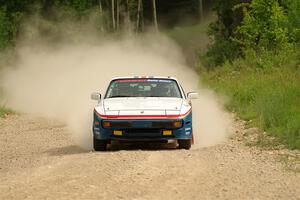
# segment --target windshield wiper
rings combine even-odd
[[[130,97],[132,96],[120,95],[114,95],[116,96],[112,96],[109,98],[113,98],[124,97]]]

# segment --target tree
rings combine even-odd
[[[140,18],[141,8],[142,0],[138,0],[137,13],[136,29],[136,33],[137,32],[139,31],[140,23]]]
[[[120,0],[117,0],[117,16],[116,29],[119,30],[120,22]]]
[[[131,24],[130,15],[131,17],[130,11],[129,0],[126,0],[126,11],[125,24],[126,28],[127,26],[127,31],[130,32],[131,32]]]
[[[103,19],[103,11],[102,2],[103,1],[99,0],[99,10],[101,21],[100,22],[100,26],[101,32],[104,32]]]
[[[112,20],[113,30],[117,29],[116,28],[115,17],[115,2],[116,1],[112,0],[111,7]]]
[[[232,9],[236,6],[242,3],[248,3],[252,0],[216,0],[214,9],[213,9],[216,13],[218,18],[215,22],[211,23],[209,29],[208,34],[210,35],[212,42],[209,47],[208,51],[203,59],[206,60],[208,66],[213,67],[222,65],[227,60],[231,61],[237,58],[242,55],[242,46],[233,39],[237,37],[236,36],[237,32],[236,31],[238,26],[240,26],[243,19],[243,13],[241,9]]]
[[[158,24],[157,19],[156,4],[156,0],[152,0],[153,10],[153,18],[155,30],[158,31]]]
[[[264,49],[265,50],[275,50],[286,46],[288,42],[288,31],[287,26],[288,22],[287,18],[284,13],[282,7],[279,5],[278,0],[253,0],[250,5],[249,9],[245,9],[245,16],[241,25],[238,29],[241,37],[239,40],[241,41],[245,48],[248,48],[256,50]]]
[[[203,0],[199,0],[199,11],[200,21],[201,23],[204,19],[203,8]]]
[[[182,18],[186,16],[190,19],[194,19],[193,23],[199,23],[199,8],[197,7],[200,1],[205,2],[202,0],[190,0],[186,1],[182,0],[163,1],[149,0],[148,1],[136,0],[53,0],[0,0],[0,46],[12,46],[17,37],[20,32],[21,25],[26,19],[32,15],[40,14],[40,25],[46,34],[58,34],[59,31],[53,27],[60,27],[56,25],[62,23],[65,19],[84,22],[88,19],[95,23],[94,25],[102,32],[116,31],[123,27],[130,32],[132,30],[143,31],[145,26],[154,26],[155,30],[158,31],[159,23],[165,27],[172,28],[182,22]],[[206,0],[203,9],[208,5],[215,0]]]

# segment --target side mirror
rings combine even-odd
[[[93,100],[97,100],[99,103],[101,99],[101,95],[102,94],[98,93],[95,92],[91,94],[91,99]]]
[[[190,92],[188,93],[187,94],[187,98],[191,100],[192,99],[198,99],[199,97],[198,93],[194,92]]]

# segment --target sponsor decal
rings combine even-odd
[[[174,80],[160,79],[121,79],[119,80],[115,80],[115,82],[121,83],[125,83],[140,82],[161,82],[166,83],[170,83]]]

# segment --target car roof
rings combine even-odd
[[[125,77],[116,77],[112,78],[112,80],[125,79],[169,79],[177,81],[178,80],[174,77],[168,76],[129,76]]]

